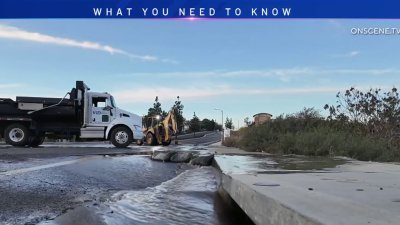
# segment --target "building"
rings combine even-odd
[[[273,115],[268,113],[258,113],[253,116],[254,120],[254,124],[257,125],[270,121]]]

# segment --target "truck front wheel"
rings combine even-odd
[[[120,148],[125,148],[130,144],[132,143],[133,137],[131,132],[128,128],[124,127],[117,127],[111,132],[111,136],[110,138],[113,145]]]
[[[29,134],[29,130],[22,124],[11,124],[5,129],[5,133],[4,135],[6,143],[15,146],[25,146],[27,143],[30,135]]]

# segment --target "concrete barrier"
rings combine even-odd
[[[306,171],[290,171],[283,174],[281,169],[278,173],[268,172],[235,174],[223,172],[225,168],[220,168],[224,163],[217,163],[223,157],[218,157],[218,152],[230,152],[226,149],[214,149],[217,154],[213,165],[221,170],[220,194],[229,195],[235,202],[249,217],[255,224],[260,225],[272,224],[277,225],[285,225],[344,224],[360,225],[371,224],[383,225],[387,224],[398,225],[400,220],[400,165],[395,164],[353,161],[332,168]],[[225,195],[224,199],[229,200]]]
[[[277,201],[255,190],[249,185],[222,173],[221,180],[221,184],[222,190],[219,191],[224,195],[223,191],[225,191],[248,216],[255,224],[260,225],[274,224],[275,225],[291,225],[297,224],[308,225],[313,225],[322,224],[301,214]]]

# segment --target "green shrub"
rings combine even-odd
[[[320,118],[313,118],[301,119],[289,116],[285,118],[282,117],[258,126],[255,126],[243,129],[233,138],[227,139],[226,144],[232,146],[239,147],[247,151],[260,151],[276,154],[295,154],[315,156],[345,156],[361,160],[392,161],[400,161],[400,157],[399,144],[389,140],[369,134],[360,124],[345,123],[338,121],[331,121]]]

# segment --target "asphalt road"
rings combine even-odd
[[[208,144],[214,143],[220,140],[220,133],[209,133],[201,137],[179,140],[179,145],[173,144],[167,147],[157,146],[131,146],[125,149],[115,148],[108,143],[45,143],[41,148],[15,148],[0,143],[0,224],[37,224],[44,221],[53,219],[78,207],[91,205],[92,206],[100,205],[109,200],[112,195],[123,190],[140,190],[157,186],[166,181],[170,180],[190,167],[185,164],[163,163],[150,160],[148,156],[155,150],[176,150],[180,151],[197,150],[204,150]]]
[[[178,139],[178,144],[175,144],[175,140],[170,143],[172,144],[166,147],[160,146],[138,146],[134,144],[131,145],[127,148],[117,148],[108,142],[86,142],[74,143],[70,142],[62,143],[45,143],[41,146],[37,148],[19,147],[13,147],[0,142],[0,160],[5,160],[14,161],[23,160],[31,158],[48,158],[68,156],[77,156],[100,155],[119,155],[123,154],[132,155],[150,155],[155,150],[191,150],[197,147],[205,146],[220,141],[221,137],[220,132],[210,132],[204,133],[201,136],[197,135],[191,139],[187,136],[183,139]]]

